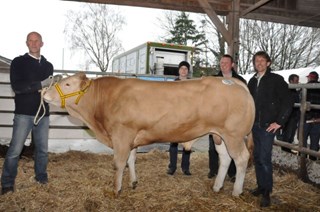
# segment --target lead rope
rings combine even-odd
[[[43,99],[44,92],[48,89],[53,85],[53,77],[52,75],[48,77],[51,79],[51,83],[50,83],[49,87],[46,87],[41,90],[41,98],[39,107],[37,112],[34,118],[34,125],[38,125],[38,124],[40,121],[44,116],[46,112],[46,110]],[[41,108],[43,108],[43,114],[38,118]]]

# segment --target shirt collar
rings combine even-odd
[[[29,56],[39,61],[40,64],[42,58],[41,54],[39,58],[38,58],[34,56],[29,53],[28,54]]]

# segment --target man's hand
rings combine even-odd
[[[266,130],[267,132],[271,132],[274,133],[282,126],[280,125],[275,122],[273,124],[272,122]]]
[[[41,80],[41,84],[42,88],[47,87],[49,87],[50,86],[52,82],[52,78],[49,76],[49,77],[42,81]]]
[[[64,77],[60,74],[56,74],[58,75],[54,75],[53,79],[55,84],[57,82],[58,82]]]

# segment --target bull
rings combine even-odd
[[[90,79],[83,73],[78,73],[74,75],[64,78],[46,91],[44,95],[44,101],[54,105],[64,107],[70,115],[83,121],[95,134],[98,140],[114,150],[114,163],[115,167],[114,192],[116,196],[120,193],[122,186],[123,171],[128,163],[130,178],[130,187],[135,188],[137,184],[135,165],[137,147],[154,143],[169,142],[185,143],[186,147],[191,148],[190,141],[207,134],[215,135],[215,143],[220,159],[219,170],[213,188],[216,193],[222,188],[231,159],[235,161],[237,172],[232,194],[237,197],[242,193],[244,180],[249,158],[249,152],[245,144],[244,139],[251,131],[254,119],[255,109],[253,100],[245,84],[236,79],[228,79],[217,77],[208,77],[193,80],[170,82],[158,82],[135,79],[122,79],[115,77],[99,77],[95,79]]]

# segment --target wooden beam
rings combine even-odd
[[[217,28],[219,32],[221,32],[222,35],[225,39],[229,46],[230,44],[231,46],[231,34],[226,28],[224,24],[223,24],[214,10],[208,2],[208,0],[198,0],[198,1],[200,5],[203,9],[204,11],[209,17],[213,23]]]
[[[241,12],[240,17],[242,17],[254,10],[255,10],[268,2],[272,0],[260,0],[260,1],[256,3],[250,7],[245,10]]]

